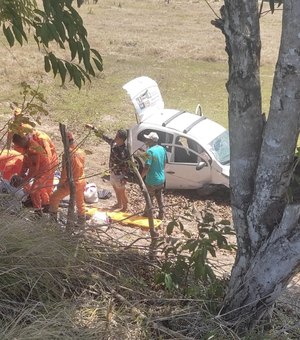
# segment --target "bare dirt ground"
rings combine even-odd
[[[185,212],[192,212],[193,215],[206,211],[214,213],[217,219],[224,219],[231,220],[231,215],[228,197],[225,195],[218,195],[210,197],[206,199],[199,199],[195,191],[191,190],[184,190],[182,191],[166,191],[164,196],[166,211],[165,222],[169,221],[175,218],[184,216]],[[113,193],[111,198],[99,201],[98,206],[104,209],[109,209],[115,202],[115,195],[109,181],[109,176],[107,176],[109,153],[109,146],[105,144],[101,144],[98,146],[93,146],[93,155],[87,155],[86,166],[86,171],[87,181],[95,183],[99,189],[108,189]],[[139,214],[143,212],[144,206],[144,198],[138,185],[134,183],[127,183],[127,190],[129,201],[129,207],[128,212],[135,214]],[[98,175],[88,178],[93,174],[98,174]]]
[[[165,218],[158,230],[159,236],[163,239],[166,235],[166,228],[169,222],[173,220],[177,220],[181,221],[185,228],[191,232],[196,232],[197,228],[197,219],[206,212],[212,213],[217,221],[224,220],[229,220],[231,223],[231,213],[230,204],[228,196],[221,193],[206,199],[200,199],[194,190],[186,190],[182,191],[167,191],[164,193],[165,211]],[[86,171],[87,181],[96,184],[98,189],[106,189],[111,191],[112,195],[109,199],[99,199],[98,203],[90,205],[105,211],[110,211],[112,206],[116,203],[115,195],[109,181],[109,176],[107,175],[109,155],[109,147],[105,142],[98,145],[93,145],[93,154],[87,155],[86,164]],[[91,225],[87,224],[86,232],[92,232],[97,237],[108,239],[122,248],[134,244],[134,248],[148,251],[150,243],[150,235],[148,230],[135,227],[131,227],[116,223],[114,223],[108,228],[104,226]],[[138,185],[129,181],[127,184],[127,191],[129,202],[128,212],[134,215],[138,215],[142,214],[145,204],[143,195]],[[230,254],[227,252],[220,251],[217,258],[219,270],[219,275],[229,275],[234,259],[234,253]],[[183,236],[175,229],[172,236],[177,237]],[[231,244],[235,242],[235,236],[230,236],[228,240]],[[85,144],[85,148],[88,148],[90,142],[88,139]],[[154,200],[154,209],[157,203]],[[91,175],[98,174],[95,176]]]

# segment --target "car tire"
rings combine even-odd
[[[216,185],[208,184],[197,189],[197,195],[200,197],[206,197],[211,195],[217,191],[218,189]]]
[[[142,174],[141,173],[143,169],[143,164],[141,160],[137,157],[134,156],[134,164],[137,168],[140,174]],[[136,174],[132,168],[131,167],[128,175],[129,181],[129,182],[136,183],[138,183]]]
[[[226,186],[219,184],[207,184],[202,187],[197,189],[197,192],[198,196],[203,198],[206,197],[213,195],[218,197],[221,199],[228,200],[230,195],[229,194],[229,190]]]
[[[143,169],[143,163],[140,158],[136,157],[134,157],[134,161],[135,165],[137,168],[140,174],[141,174],[141,173]]]

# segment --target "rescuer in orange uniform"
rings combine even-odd
[[[0,170],[2,178],[7,180],[9,181],[13,175],[20,175],[22,167],[23,161],[24,156],[22,154],[15,150],[9,150],[5,149],[1,151],[0,156]]]
[[[12,138],[13,144],[24,149],[24,160],[20,176],[23,178],[23,182],[24,188],[30,195],[35,211],[38,215],[42,215],[42,206],[46,206],[49,205],[49,195],[46,186],[45,186],[48,181],[48,178],[52,163],[49,154],[43,144],[36,141],[29,135],[22,136],[15,133]]]
[[[86,184],[85,176],[84,172],[85,160],[85,155],[84,151],[80,149],[75,145],[74,140],[72,133],[68,132],[67,135],[69,142],[69,146],[71,162],[71,166],[73,175],[73,179],[75,186],[75,197],[78,219],[78,224],[84,224],[85,220],[85,213],[84,192]],[[65,197],[70,194],[70,187],[67,176],[66,162],[65,155],[63,155],[62,169],[61,176],[58,186],[57,190],[50,196],[50,202],[49,211],[53,219],[57,221],[57,214],[60,201]]]
[[[53,193],[53,183],[55,171],[58,165],[58,157],[56,151],[55,146],[51,139],[46,133],[36,129],[31,125],[27,123],[24,123],[24,117],[22,114],[22,110],[18,107],[14,107],[13,118],[11,123],[11,127],[8,132],[7,141],[8,148],[10,148],[10,144],[12,139],[13,134],[17,134],[23,136],[30,135],[34,141],[41,145],[47,152],[50,163],[48,171],[48,177],[44,185],[47,191],[49,196]],[[14,150],[18,151],[19,153],[24,154],[24,148],[18,145],[14,144]],[[26,159],[23,160],[26,161]]]
[[[47,152],[50,163],[46,181],[45,183],[45,187],[47,191],[49,196],[52,194],[54,186],[53,187],[54,176],[59,162],[58,161],[58,157],[57,155],[55,146],[53,142],[49,136],[45,133],[39,130],[33,129],[32,134],[32,136],[33,140],[37,142],[43,146],[46,151]]]

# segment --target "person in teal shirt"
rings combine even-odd
[[[166,152],[165,148],[159,145],[158,144],[159,137],[157,133],[152,132],[147,135],[144,135],[146,145],[148,146],[146,153],[146,158],[145,165],[141,175],[144,179],[145,176],[145,182],[150,198],[153,203],[153,197],[156,198],[159,210],[158,218],[163,219],[164,215],[163,192],[164,185],[165,181],[165,166],[167,158]],[[145,208],[144,215],[148,216],[147,208]]]

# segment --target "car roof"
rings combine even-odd
[[[197,115],[186,111],[181,111],[173,109],[164,109],[162,110],[149,110],[147,114],[143,118],[140,124],[150,125],[160,127],[160,130],[166,129],[170,129],[193,138],[199,142],[203,145],[208,144],[219,135],[226,130],[224,127],[217,123],[204,116]]]

